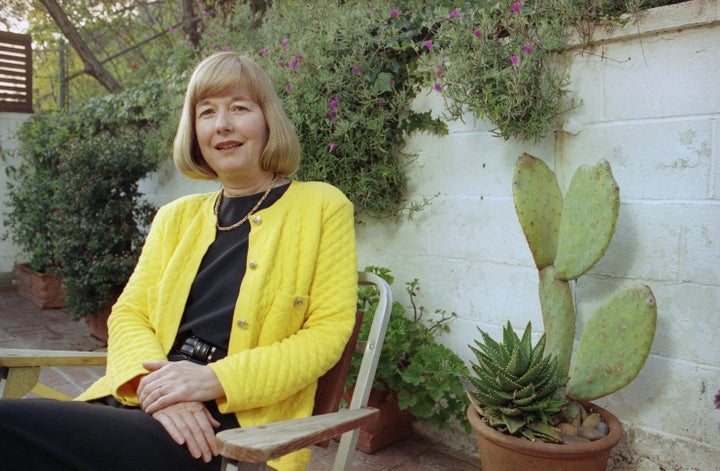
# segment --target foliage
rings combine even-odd
[[[55,216],[51,221],[51,230],[58,268],[57,272],[63,279],[70,314],[75,318],[100,313],[120,294],[135,266],[145,234],[143,229],[148,227],[155,210],[153,206],[142,200],[137,182],[156,166],[143,154],[143,140],[135,132],[117,132],[103,131],[86,139],[69,142],[65,150],[59,172]]]
[[[615,21],[620,14],[678,1],[640,0],[615,0],[599,2],[590,2],[583,0],[555,0],[499,1],[487,0],[482,2],[472,1],[461,2],[437,24],[432,45],[434,54],[430,56],[427,66],[436,71],[436,90],[442,90],[451,119],[461,119],[466,111],[493,124],[496,135],[506,139],[515,138],[522,140],[538,141],[558,126],[558,117],[578,104],[568,97],[569,76],[560,54],[566,47],[573,32],[577,32],[582,40],[589,40],[596,25]]]
[[[165,95],[165,91],[180,86],[178,81],[159,81],[149,83],[141,89],[133,89],[90,102],[69,112],[34,116],[22,125],[18,134],[17,167],[8,168],[9,186],[8,215],[10,237],[29,254],[34,268],[44,268],[63,277],[72,316],[77,317],[99,312],[119,294],[137,260],[144,233],[153,209],[143,201],[136,182],[148,173],[156,169],[159,156],[167,150],[168,131],[154,123],[171,121],[170,95]]]
[[[488,425],[502,432],[532,440],[540,439],[544,441],[559,442],[559,435],[553,430],[552,415],[560,411],[567,401],[562,396],[561,388],[565,385],[566,378],[558,374],[557,358],[544,356],[545,344],[544,334],[533,348],[531,341],[532,327],[528,322],[521,339],[513,330],[510,321],[503,330],[503,340],[500,344],[478,327],[484,342],[475,340],[475,347],[470,346],[477,360],[471,364],[475,376],[466,377],[472,386],[468,394],[471,400]]]
[[[459,119],[468,108],[475,116],[489,120],[495,127],[495,133],[501,137],[539,140],[553,128],[555,118],[560,111],[561,100],[565,95],[568,82],[564,68],[551,65],[552,53],[561,50],[566,40],[569,21],[565,8],[567,1],[530,1],[520,6],[521,2],[488,2],[484,8],[463,9],[450,21],[444,21],[438,29],[436,41],[445,63],[437,67],[442,73],[438,80],[442,87],[451,117]]]
[[[298,175],[299,179],[329,181],[342,189],[361,211],[372,217],[392,217],[407,206],[404,197],[406,181],[404,167],[410,161],[403,151],[407,135],[416,131],[425,131],[440,135],[447,133],[445,124],[428,113],[414,111],[411,106],[413,99],[421,89],[425,79],[418,69],[418,58],[428,50],[421,45],[427,34],[426,18],[419,14],[406,19],[391,16],[386,6],[367,2],[348,2],[338,6],[336,2],[318,1],[308,4],[302,2],[278,5],[269,10],[256,28],[247,6],[238,6],[230,18],[208,19],[203,54],[222,49],[238,50],[256,59],[273,82],[289,117],[294,124],[303,148],[303,164]],[[252,35],[244,34],[255,27]]]
[[[8,238],[29,256],[28,266],[32,269],[39,272],[52,272],[56,265],[52,239],[49,229],[48,222],[55,212],[54,196],[57,186],[59,157],[54,150],[54,137],[62,142],[67,136],[62,128],[58,129],[53,123],[39,124],[45,120],[35,119],[26,123],[18,132],[20,147],[14,154],[21,156],[21,161],[18,166],[7,165],[5,170],[8,178],[7,215],[6,223],[7,232],[3,233],[3,239]]]
[[[448,332],[447,322],[454,318],[455,314],[448,315],[443,311],[435,311],[442,317],[425,321],[422,309],[414,308],[414,318],[408,317],[401,303],[394,302],[375,378],[375,387],[382,390],[397,390],[400,409],[407,409],[417,418],[427,420],[442,429],[451,425],[452,421],[460,421],[464,416],[466,405],[463,385],[459,377],[467,373],[467,368],[462,360],[449,348],[436,341],[437,332]],[[360,287],[358,309],[365,313],[359,339],[367,339],[378,299],[373,287]],[[394,280],[389,269],[370,266],[365,270],[375,273],[391,284]],[[349,387],[354,384],[361,359],[356,355],[347,383]],[[405,284],[412,304],[419,288],[417,279]],[[463,425],[467,428],[467,424],[462,420]]]

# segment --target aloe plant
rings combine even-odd
[[[648,357],[656,329],[657,307],[652,290],[646,285],[631,286],[615,294],[592,314],[583,331],[574,354],[575,310],[570,283],[591,269],[606,252],[614,233],[620,205],[619,189],[608,162],[602,159],[594,166],[582,166],[574,173],[564,198],[554,174],[543,161],[525,153],[517,161],[513,182],[513,196],[517,214],[539,273],[539,293],[548,353],[557,358],[560,376],[570,376],[565,395],[572,399],[588,401],[603,397],[628,385],[637,375]]]
[[[469,346],[475,355],[476,361],[470,364],[475,375],[467,378],[470,384],[467,388],[468,396],[478,411],[489,425],[503,432],[517,436],[522,436],[531,440],[541,439],[545,441],[559,442],[559,436],[552,426],[552,414],[559,412],[566,402],[559,392],[567,378],[557,376],[557,359],[544,355],[545,345],[545,335],[543,335],[533,348],[531,343],[532,327],[528,322],[521,339],[513,330],[509,321],[503,331],[503,343],[498,343],[485,332],[478,328],[484,342],[475,340],[475,347]]]

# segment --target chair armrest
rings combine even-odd
[[[16,349],[0,348],[0,367],[32,367],[55,366],[87,366],[106,365],[107,352],[89,352],[73,351],[30,349]]]
[[[2,398],[20,398],[31,392],[43,397],[65,400],[70,399],[68,395],[44,384],[38,382],[40,374],[41,367],[74,366],[102,366],[106,364],[107,354],[103,352],[89,352],[29,349],[14,349],[0,348],[0,381],[5,380],[0,390]]]
[[[332,413],[313,416],[306,418],[277,422],[258,426],[225,430],[218,433],[217,437],[221,444],[221,455],[225,458],[231,460],[250,463],[260,463],[280,457],[286,454],[332,438],[371,422],[380,411],[373,408],[345,409]]]

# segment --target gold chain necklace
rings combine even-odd
[[[240,220],[229,226],[221,226],[219,219],[219,212],[223,197],[223,189],[219,194],[214,206],[214,213],[217,217],[216,228],[220,231],[230,231],[242,225],[246,221],[255,213],[266,198],[267,198],[277,179],[277,174],[274,173],[272,181],[260,199],[248,213]]]

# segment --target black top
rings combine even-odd
[[[246,269],[250,223],[247,221],[237,228],[227,231],[217,231],[216,239],[210,246],[202,261],[192,285],[178,333],[178,338],[193,335],[227,350],[235,305]],[[224,197],[219,210],[218,220],[222,226],[228,226],[240,220],[255,206],[265,192],[239,197]],[[282,197],[290,184],[286,184],[272,189],[257,211],[269,207]]]

